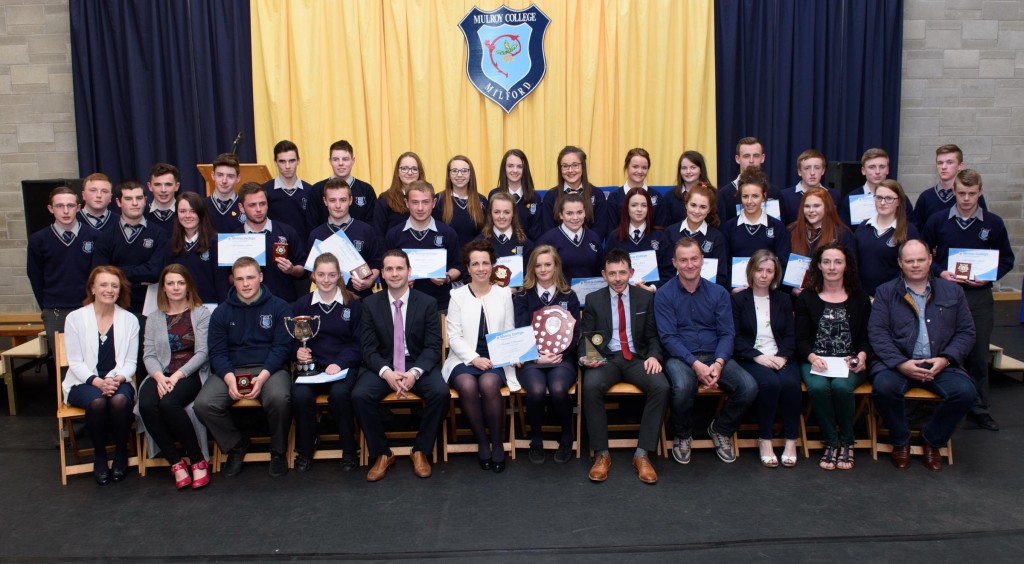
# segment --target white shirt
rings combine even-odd
[[[496,238],[503,235],[509,240],[513,239],[512,238],[513,231],[511,228],[506,231],[500,231],[496,227],[492,230]]]
[[[542,287],[538,282],[535,287],[538,297],[543,298],[544,291],[549,293],[549,299],[553,299],[556,294],[555,287],[556,286],[552,286],[547,288]]]
[[[693,234],[700,233],[706,236],[708,232],[708,225],[706,221],[702,222],[695,232],[690,232],[689,230],[687,221],[684,219],[681,224],[680,229],[680,233],[686,232]]]
[[[436,223],[433,217],[431,217],[425,229],[426,230],[437,231]],[[411,217],[406,221],[402,230],[415,230],[415,227],[413,225]]]
[[[754,347],[762,353],[769,356],[775,356],[778,352],[778,347],[771,329],[770,314],[770,300],[769,296],[759,297],[754,295],[754,301],[756,317],[756,332],[755,336]]]
[[[389,290],[384,290],[388,292],[388,297],[392,318],[394,315],[394,303],[396,299],[402,302],[401,310],[402,322],[403,326],[406,330],[406,336],[408,335],[407,318],[407,313],[409,302],[410,291],[407,286],[404,293],[397,298],[393,298]],[[403,352],[405,356],[409,356],[407,339],[403,339],[405,348]],[[385,371],[393,369],[386,365],[379,371],[378,375],[382,377]],[[420,368],[412,368],[408,371],[415,371],[417,380],[421,374]]]
[[[264,231],[269,233],[273,231],[272,226],[272,221],[269,219],[267,219],[264,226],[261,230],[257,231],[250,227],[250,225],[247,221],[244,225],[243,232],[246,233],[260,233]]]
[[[580,230],[574,232],[570,229],[563,223],[559,227],[563,232],[571,241],[575,236],[579,235],[580,242],[582,242],[584,228],[581,227]]]
[[[288,187],[285,183],[282,177],[279,174],[275,179],[274,188],[275,190],[280,189],[285,189],[289,190],[296,189],[300,190],[303,189],[303,183],[300,178],[296,175],[294,186]]]
[[[737,217],[737,225],[749,225],[753,226],[755,225],[768,226],[768,215],[762,208],[760,211],[760,215],[758,220],[754,222],[750,222],[747,218],[743,210],[741,209]]]
[[[321,296],[319,290],[315,291],[311,300],[311,305],[315,305],[320,304],[329,305],[333,303],[342,303],[340,288],[335,288],[335,294],[328,300],[324,300]],[[403,300],[403,316],[404,314],[404,307],[405,303]]]

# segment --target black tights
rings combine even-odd
[[[115,446],[115,451],[113,464],[114,468],[124,469],[127,465],[128,459],[127,447],[131,429],[131,425],[133,402],[128,396],[121,394],[115,394],[110,397],[101,397],[91,400],[85,410],[85,417],[86,427],[94,447],[94,471],[105,471],[107,467],[106,439],[109,434],[113,435]]]
[[[542,430],[545,414],[544,408],[549,392],[552,409],[561,425],[560,443],[570,445],[573,439],[572,428],[573,403],[568,391],[577,378],[577,372],[575,368],[564,363],[556,365],[538,365],[534,363],[529,363],[517,371],[518,379],[526,391],[527,421],[530,426],[530,440],[533,445],[541,445],[543,438]]]
[[[466,373],[460,374],[452,378],[451,385],[459,394],[462,411],[469,423],[478,441],[479,449],[478,455],[481,460],[491,459],[497,462],[504,461],[505,457],[502,441],[501,426],[504,413],[501,392],[503,381],[495,372],[487,372],[478,376]],[[489,441],[485,429],[485,423],[491,432]]]

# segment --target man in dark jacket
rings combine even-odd
[[[903,276],[878,287],[869,323],[869,339],[876,356],[871,366],[875,402],[891,434],[894,447],[891,460],[897,468],[907,468],[910,458],[910,433],[904,411],[904,395],[908,389],[916,387],[931,391],[943,397],[929,423],[922,431],[924,463],[930,470],[939,471],[943,465],[939,448],[947,442],[976,399],[976,390],[962,363],[974,345],[975,329],[963,290],[956,284],[930,275],[931,257],[926,244],[919,240],[909,240],[901,247],[898,259]]]
[[[235,261],[232,268],[233,289],[229,291],[227,300],[217,308],[211,316],[208,341],[209,355],[212,374],[195,400],[195,411],[200,420],[208,427],[221,448],[229,454],[222,474],[229,477],[241,473],[243,460],[251,441],[236,428],[229,411],[230,406],[239,399],[252,399],[260,402],[267,417],[271,435],[269,475],[276,477],[285,475],[288,469],[286,457],[288,436],[291,420],[290,338],[285,328],[283,317],[291,315],[291,309],[286,302],[272,294],[262,283],[262,275],[258,263],[250,257],[243,257]]]

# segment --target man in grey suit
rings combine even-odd
[[[607,415],[605,409],[605,394],[612,385],[623,380],[640,388],[646,396],[640,427],[638,445],[633,458],[633,466],[642,482],[652,484],[657,481],[657,475],[650,462],[648,452],[656,451],[670,386],[662,371],[662,351],[655,325],[652,292],[628,284],[633,272],[629,255],[623,249],[613,249],[606,254],[602,274],[609,286],[588,295],[582,319],[582,334],[605,359],[593,361],[581,356],[580,363],[586,369],[582,380],[583,408],[591,447],[595,453],[595,461],[589,473],[590,481],[605,482],[611,462],[608,444]]]

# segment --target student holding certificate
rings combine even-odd
[[[800,200],[799,211],[795,221],[789,225],[791,252],[808,258],[814,255],[818,246],[834,242],[852,250],[853,234],[840,219],[831,195],[823,188],[817,187],[807,189]],[[796,288],[793,295],[799,295],[801,288]]]
[[[516,205],[520,224],[527,235],[531,239],[535,239],[542,234],[540,215],[541,198],[535,190],[528,160],[524,152],[518,149],[509,149],[503,156],[499,169],[498,186],[491,191],[488,197],[492,199],[496,193],[508,193]]]
[[[740,176],[738,183],[738,194],[742,205],[741,214],[727,221],[722,230],[728,242],[731,258],[752,256],[755,251],[763,249],[771,250],[780,260],[784,268],[790,252],[790,240],[789,233],[781,221],[769,215],[762,206],[768,197],[768,181],[763,172],[756,168],[748,167]],[[725,213],[720,208],[719,213]]]
[[[872,297],[879,286],[899,276],[900,268],[897,260],[900,245],[909,240],[919,238],[918,228],[908,220],[907,209],[903,203],[906,197],[901,185],[895,180],[888,179],[880,182],[875,189],[874,200],[876,215],[864,221],[854,233],[855,249],[862,287]]]
[[[639,282],[635,285],[651,292],[656,290],[660,280],[666,280],[672,276],[671,257],[668,253],[668,246],[662,230],[655,230],[655,221],[651,193],[641,188],[631,188],[627,194],[619,213],[618,226],[608,237],[605,242],[605,251],[618,247],[629,253],[649,251],[654,252],[659,266],[659,280],[647,283]]]
[[[838,243],[828,243],[818,248],[811,263],[807,291],[801,293],[795,304],[796,332],[796,360],[801,362],[801,371],[822,433],[825,446],[819,465],[824,470],[851,470],[854,465],[854,432],[855,403],[853,392],[867,378],[866,365],[870,347],[867,330],[871,307],[870,298],[860,289],[857,270],[850,251]],[[840,375],[821,375],[829,369],[826,357],[844,359],[849,370]]]
[[[550,396],[551,408],[561,425],[559,445],[554,457],[555,463],[565,463],[571,459],[573,438],[572,427],[573,405],[568,391],[577,377],[577,360],[576,345],[580,336],[580,324],[576,323],[570,345],[560,354],[545,354],[536,360],[525,363],[517,371],[517,378],[526,390],[527,420],[530,426],[530,442],[529,458],[532,463],[540,464],[545,461],[542,432],[545,404]],[[580,305],[575,293],[571,289],[562,272],[561,259],[553,246],[543,245],[536,248],[530,256],[522,290],[513,296],[516,326],[521,327],[530,325],[537,310],[550,306],[557,305],[568,311],[574,319],[579,319]]]
[[[319,317],[319,321],[313,321],[315,336],[303,346],[294,341],[295,360],[301,363],[314,361],[318,371],[333,375],[348,369],[348,377],[321,384],[292,384],[291,393],[292,408],[295,420],[295,444],[296,458],[294,464],[296,471],[304,472],[312,468],[317,434],[317,413],[316,398],[318,394],[327,393],[332,418],[337,426],[342,452],[341,469],[348,472],[358,467],[357,445],[354,421],[354,410],[351,397],[362,356],[360,350],[360,333],[363,304],[340,283],[340,263],[332,253],[323,253],[315,260],[312,277],[317,289],[298,299],[292,307],[293,316]]]
[[[686,216],[683,221],[669,226],[665,231],[668,244],[674,249],[676,242],[683,238],[692,238],[697,242],[705,260],[712,259],[718,262],[717,275],[714,281],[726,288],[730,288],[730,275],[729,270],[730,258],[727,240],[719,228],[719,217],[717,213],[717,201],[714,189],[705,184],[697,184],[687,191],[685,197]]]
[[[967,417],[982,428],[992,431],[1000,429],[989,411],[989,391],[988,374],[989,346],[994,323],[994,306],[991,282],[976,280],[974,275],[996,267],[995,280],[1000,279],[1013,269],[1015,259],[1004,222],[999,216],[980,207],[982,191],[982,177],[976,170],[965,169],[956,174],[954,188],[956,203],[948,212],[937,212],[928,219],[923,235],[935,254],[931,270],[935,276],[958,283],[964,291],[976,329],[975,346],[965,360],[965,368],[975,381],[979,398]],[[990,251],[988,264],[950,264],[950,249],[975,249],[981,251]]]
[[[365,297],[372,293],[374,284],[379,278],[383,251],[381,239],[370,225],[350,215],[351,206],[353,202],[353,189],[342,177],[336,177],[327,181],[321,188],[323,204],[327,211],[327,221],[312,230],[307,242],[307,247],[312,253],[316,240],[325,241],[340,231],[344,232],[356,250],[365,261],[370,270],[369,276],[364,277],[352,276],[346,286],[348,290],[361,297]]]
[[[481,469],[497,473],[504,472],[506,463],[501,432],[504,409],[501,390],[506,384],[512,392],[519,389],[515,367],[511,366],[495,369],[490,361],[486,338],[487,334],[514,328],[515,323],[511,291],[492,283],[493,266],[497,258],[495,252],[484,240],[474,240],[463,247],[462,260],[469,272],[470,282],[452,291],[446,322],[448,341],[450,352],[441,370],[444,380],[459,392],[460,404],[478,442],[478,456]]]

